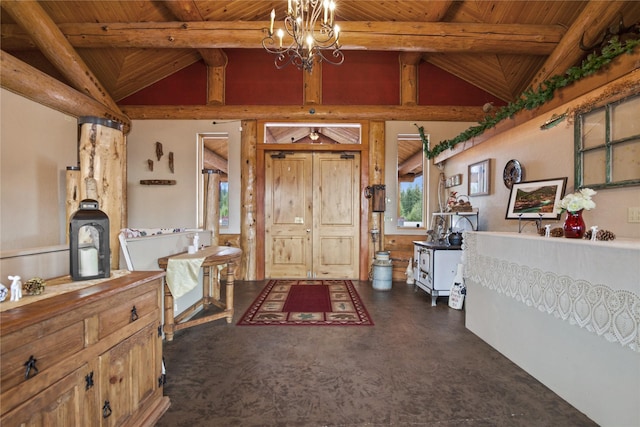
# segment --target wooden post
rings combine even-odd
[[[314,62],[313,73],[303,72],[303,81],[304,89],[303,96],[304,94],[303,104],[322,104],[322,62]]]
[[[241,277],[245,280],[256,280],[257,267],[256,258],[257,254],[256,241],[256,220],[255,216],[257,207],[256,188],[257,122],[254,120],[242,120],[242,127],[241,141],[242,153],[241,160],[242,168],[241,173],[242,193],[241,197],[242,201],[241,246],[244,255],[241,264]]]
[[[385,123],[382,121],[371,121],[369,128],[369,143],[370,163],[373,167],[370,167],[370,185],[383,184],[385,181]],[[380,247],[384,237],[384,212],[380,213],[369,210],[369,229],[375,229],[379,230],[377,243],[369,245],[369,260],[373,260],[375,251]]]
[[[124,153],[124,137],[121,124],[98,117],[81,117],[78,121],[80,128],[79,156],[80,160],[80,199],[93,199],[98,201],[100,209],[109,217],[111,261],[111,269],[119,269],[119,242],[118,235],[123,225],[123,205],[122,200],[126,199],[125,183],[123,181],[124,171],[126,167]]]
[[[207,66],[207,104],[221,105],[225,105],[225,78],[226,66],[220,66],[217,67]]]
[[[401,105],[417,105],[418,97],[418,64],[420,63],[422,56],[422,52],[402,52],[399,56],[401,74],[400,87],[400,101]]]

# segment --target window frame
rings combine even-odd
[[[613,139],[611,135],[613,126],[612,119],[612,113],[614,108],[624,103],[636,98],[640,99],[640,94],[634,94],[614,101],[608,102],[603,105],[578,114],[575,121],[574,128],[574,160],[575,164],[574,179],[576,189],[586,187],[597,189],[615,188],[640,185],[640,178],[617,181],[613,181],[613,173],[612,164],[614,147],[636,140],[636,144],[640,145],[640,133],[623,137],[619,139]],[[584,147],[583,138],[584,118],[588,115],[601,110],[604,110],[605,120],[604,142],[596,146]],[[584,184],[584,157],[585,153],[594,152],[597,150],[605,150],[605,182]]]

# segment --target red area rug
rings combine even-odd
[[[348,280],[270,280],[236,325],[303,325],[326,326],[336,325],[345,326],[351,326],[374,325],[352,282]]]

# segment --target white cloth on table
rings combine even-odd
[[[196,254],[169,258],[166,271],[166,282],[174,298],[178,298],[195,288],[198,284],[199,272],[205,258]]]

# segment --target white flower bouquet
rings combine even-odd
[[[571,194],[566,195],[560,202],[557,208],[558,214],[567,211],[574,213],[583,210],[590,210],[596,207],[595,202],[591,199],[593,195],[597,194],[595,191],[589,188],[584,188]]]

